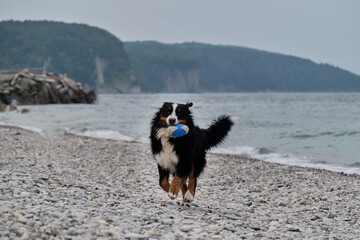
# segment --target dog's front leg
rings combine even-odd
[[[164,169],[159,165],[158,164],[159,176],[159,183],[161,187],[165,192],[169,192],[170,185],[169,182],[169,171],[168,171]]]
[[[184,194],[183,199],[182,205],[186,206],[190,206],[190,204],[194,199],[197,182],[197,178],[194,175],[194,168],[193,168],[189,176],[189,180],[186,193]]]
[[[185,178],[182,178],[182,182],[181,191],[184,196],[185,194],[186,193],[188,189],[187,184],[187,177],[183,177]]]
[[[168,194],[171,199],[175,199],[177,197],[180,190],[183,186],[184,179],[179,177],[175,174],[172,181],[170,185],[169,192]]]

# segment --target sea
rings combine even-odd
[[[149,134],[150,122],[154,114],[162,105],[164,101],[180,103],[193,102],[195,106],[191,108],[195,122],[200,128],[206,128],[218,117],[224,114],[236,117],[237,121],[224,144],[210,151],[214,152],[241,155],[270,162],[326,169],[339,172],[360,174],[360,93],[210,93],[201,94],[100,94],[96,104],[66,104],[19,106],[18,109],[27,108],[30,112],[21,114],[19,110],[0,114],[0,125],[17,126],[43,134],[48,134],[68,132],[80,135],[108,139],[144,142],[149,143]]]

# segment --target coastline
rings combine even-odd
[[[43,236],[60,238],[69,237],[77,239],[104,238],[151,238],[155,239],[170,238],[215,238],[219,239],[260,238],[314,238],[318,237],[355,238],[360,235],[359,208],[360,175],[339,173],[326,170],[286,165],[247,158],[236,155],[207,153],[208,162],[204,172],[200,177],[194,203],[190,208],[179,206],[180,197],[176,200],[170,200],[158,185],[156,161],[151,156],[149,146],[143,143],[109,140],[77,136],[72,134],[52,135],[40,134],[12,126],[0,126],[0,171],[1,175],[0,190],[0,235],[3,239],[16,237],[29,238],[39,238]]]

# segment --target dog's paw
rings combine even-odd
[[[194,200],[194,196],[189,192],[189,190],[185,193],[184,197],[184,201],[189,203],[193,201]]]
[[[182,206],[186,206],[189,207],[192,205],[188,202],[183,201],[179,204]]]
[[[173,193],[169,192],[168,195],[170,198],[171,199],[175,199],[177,196]]]

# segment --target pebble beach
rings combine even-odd
[[[324,170],[277,164],[234,155],[207,154],[207,167],[199,179],[195,200],[190,207],[180,205],[181,193],[176,200],[171,200],[158,184],[157,165],[151,154],[149,145],[142,143],[90,138],[63,133],[41,134],[14,127],[0,127],[0,239],[198,239],[360,239],[360,175],[352,175]]]

